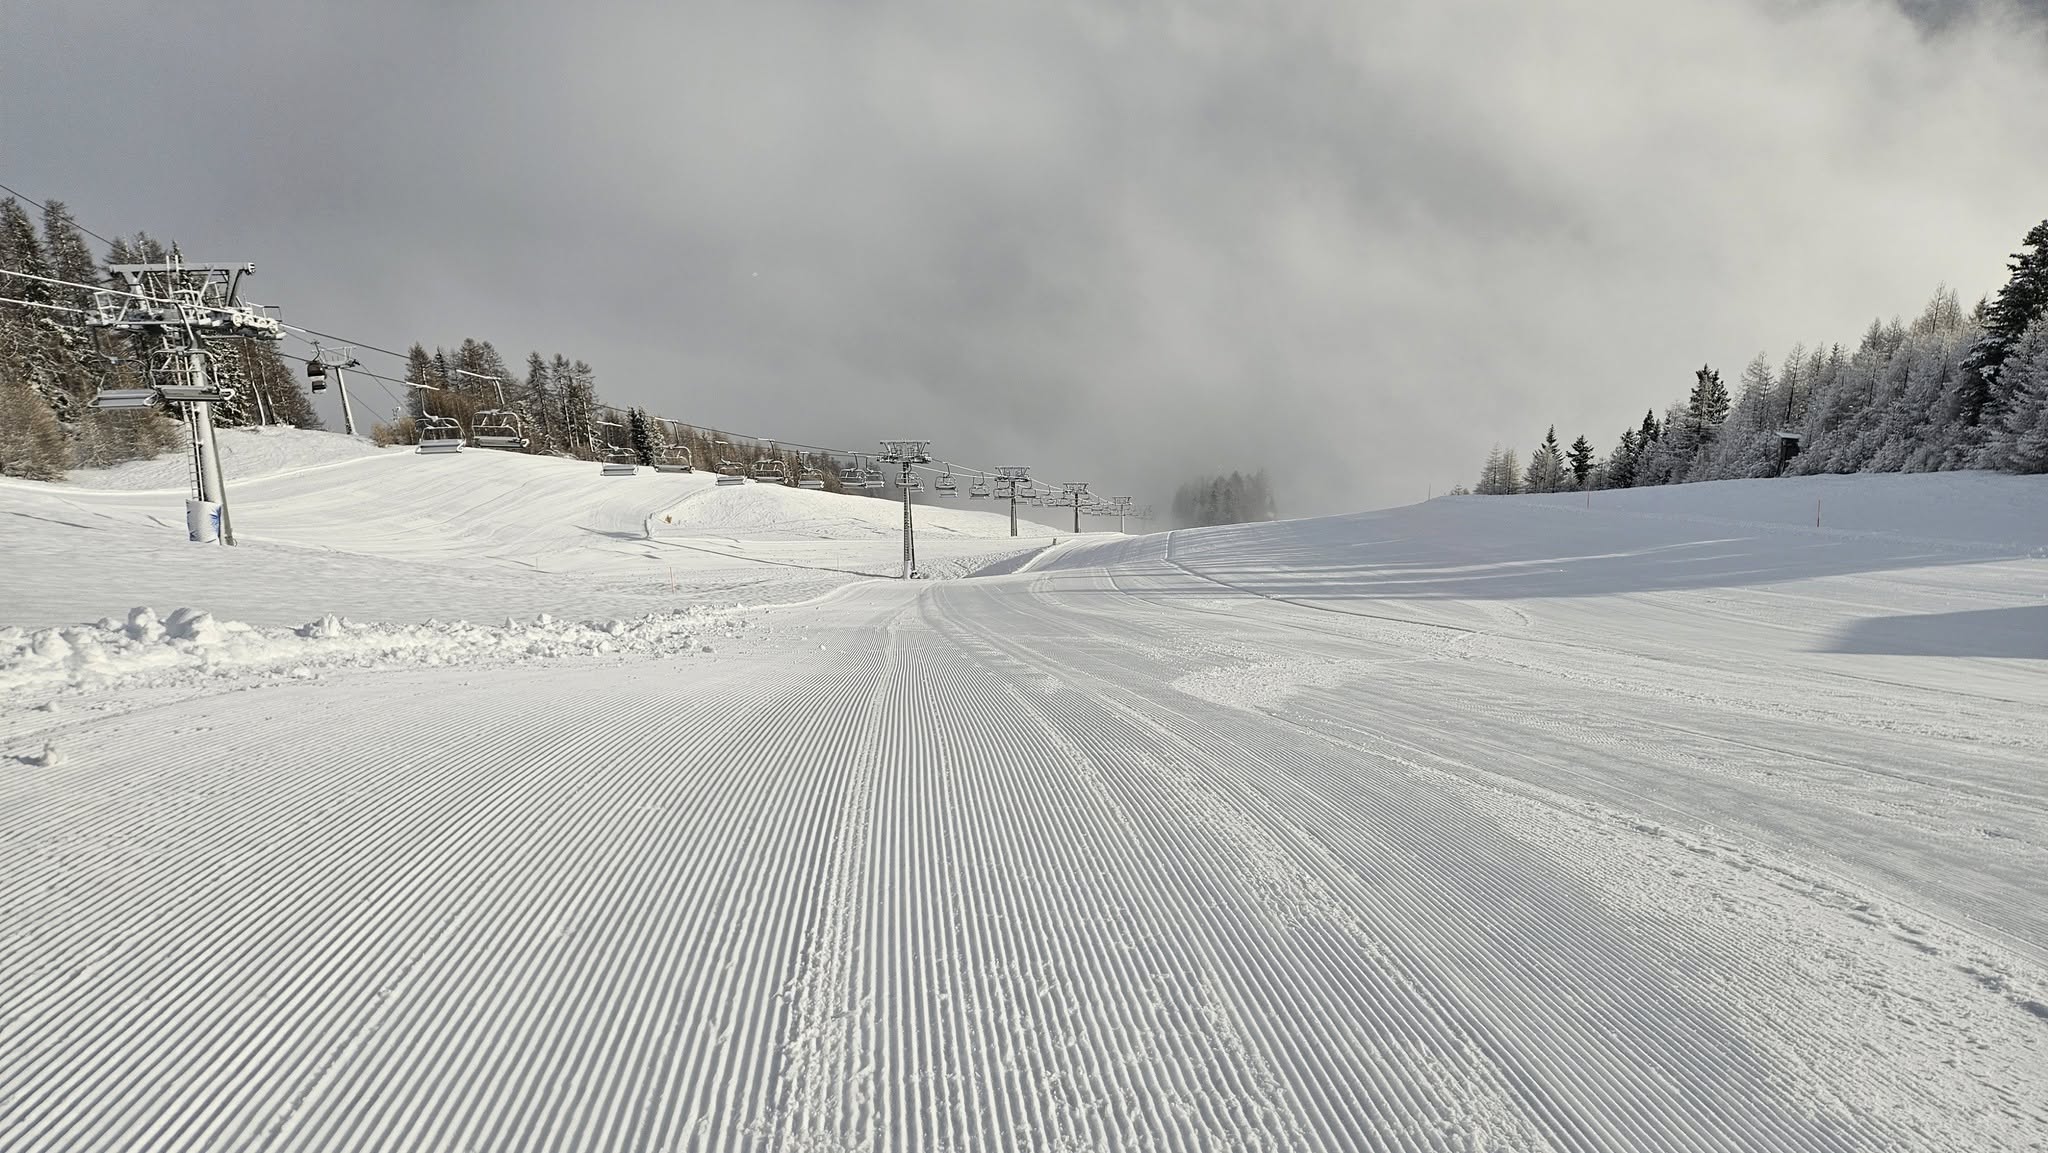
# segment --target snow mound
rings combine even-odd
[[[364,440],[335,433],[276,426],[268,427],[218,429],[217,433],[224,473],[232,480],[251,480],[404,450],[382,448]],[[105,468],[72,470],[64,483],[87,489],[141,491],[184,489],[191,483],[191,458],[182,451]]]
[[[217,618],[204,610],[182,607],[161,618],[146,605],[131,609],[123,622],[106,617],[92,624],[34,630],[0,627],[0,693],[179,683],[201,678],[268,671],[303,678],[324,667],[512,663],[586,655],[624,654],[666,656],[707,650],[710,637],[734,635],[747,624],[730,610],[698,605],[685,610],[594,622],[571,622],[547,616],[492,625],[462,621],[399,625],[354,622],[331,614],[296,628],[268,627]]]

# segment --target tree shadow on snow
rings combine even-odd
[[[1975,657],[1994,657],[2048,660],[2048,604],[2010,608],[1875,618],[1859,621],[1843,629],[1823,651],[1835,653]]]

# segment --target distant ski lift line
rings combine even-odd
[[[489,426],[493,432],[483,432],[471,435],[471,442],[481,449],[523,449],[526,444],[526,436],[516,421],[516,412],[512,412],[504,402],[504,377],[497,377],[488,373],[476,373],[467,369],[454,369],[461,375],[482,381],[492,381],[498,390],[498,404],[500,408],[479,412],[472,427]],[[11,276],[22,276],[30,281],[37,281],[70,289],[82,289],[148,301],[154,301],[155,297],[141,293],[130,293],[102,285],[85,285],[76,281],[60,281],[53,276],[38,276],[32,272],[19,272],[10,268],[0,268],[0,274]],[[410,360],[410,355],[405,352],[398,352],[359,340],[353,340],[314,328],[289,324],[281,319],[275,324],[280,328],[308,336],[318,336],[327,340],[339,340],[348,344],[404,360]],[[425,385],[416,381],[405,381],[373,373],[367,369],[356,367],[355,371],[376,381],[420,389],[434,389],[434,385]],[[940,496],[958,496],[958,488],[948,465],[934,486]],[[794,440],[784,440],[784,444],[791,446],[795,449],[805,449],[819,453],[834,453],[834,449],[826,449],[818,444],[800,444]],[[902,444],[922,444],[925,458],[914,462],[923,465],[930,462],[930,440],[903,440]],[[318,360],[317,356],[293,356],[293,360],[306,360],[308,377],[324,377],[325,373],[311,373],[311,367]],[[722,436],[734,436],[729,431],[692,424],[692,428],[698,428]],[[862,473],[858,487],[884,487],[879,483],[870,483],[867,473]],[[485,422],[485,416],[510,416],[510,422]],[[1001,480],[991,487],[992,496],[1001,496]],[[321,385],[313,385],[310,391],[324,391],[324,380]],[[922,492],[923,486],[921,482],[912,492]],[[201,264],[194,262],[187,268],[201,268]],[[969,488],[969,496],[977,496],[973,490]],[[763,440],[751,435],[749,440]],[[1017,482],[1012,479],[1012,493]],[[35,303],[35,301],[20,301],[20,303]],[[61,311],[72,311],[72,309],[61,309]],[[882,477],[873,477],[878,481]],[[773,440],[765,440],[771,444]]]

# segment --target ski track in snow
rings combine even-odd
[[[270,675],[320,635],[165,629],[79,626],[58,650],[17,634],[16,687],[0,714],[0,1148],[483,1149],[1664,1151],[2042,1149],[2048,1101],[2048,807],[2037,761],[2048,740],[2039,662],[1862,656],[1829,646],[1861,614],[2030,606],[2048,567],[2006,554],[1909,563],[1883,542],[1829,540],[1812,577],[1686,579],[1664,563],[1711,535],[1717,571],[1748,566],[1724,523],[1627,515],[1570,522],[1554,552],[1488,558],[1462,534],[1508,504],[1413,509],[1313,541],[1314,524],[1061,545],[998,577],[930,583],[788,581],[728,622],[703,612],[512,638],[477,632],[450,667],[363,663],[348,647],[312,681]],[[1398,541],[1450,519],[1460,535],[1402,558]],[[964,547],[949,555],[963,573],[1018,554]],[[1585,565],[1603,570],[1607,592],[1558,590]],[[125,659],[169,679],[78,675]],[[1444,584],[1430,594],[1384,595],[1380,579]]]

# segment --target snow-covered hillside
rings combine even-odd
[[[969,509],[920,510],[920,554],[960,580],[888,582],[897,505],[472,453],[450,460],[377,453],[242,481],[243,548],[188,546],[173,530],[178,494],[0,485],[0,990],[0,1148],[246,1148],[1804,1150],[2038,1149],[2048,1114],[2048,482],[1978,475],[1827,478],[1574,497],[1458,499],[1347,517],[1145,536],[1010,540]]]
[[[605,476],[591,463],[483,451],[441,456],[375,448],[339,435],[287,430],[224,430],[221,435],[237,550],[194,549],[184,540],[183,509],[190,463],[179,454],[85,474],[62,486],[0,479],[0,500],[13,515],[0,520],[0,547],[20,581],[0,623],[67,624],[146,604],[161,614],[186,605],[258,625],[297,625],[328,614],[413,624],[431,618],[650,613],[715,594],[779,600],[801,590],[807,596],[861,576],[894,575],[900,567],[901,505],[885,500],[752,484],[720,489],[708,473]],[[1057,530],[1025,520],[1013,542],[1006,516],[979,502],[969,507],[918,507],[920,562],[933,575],[954,575],[1048,544]]]

